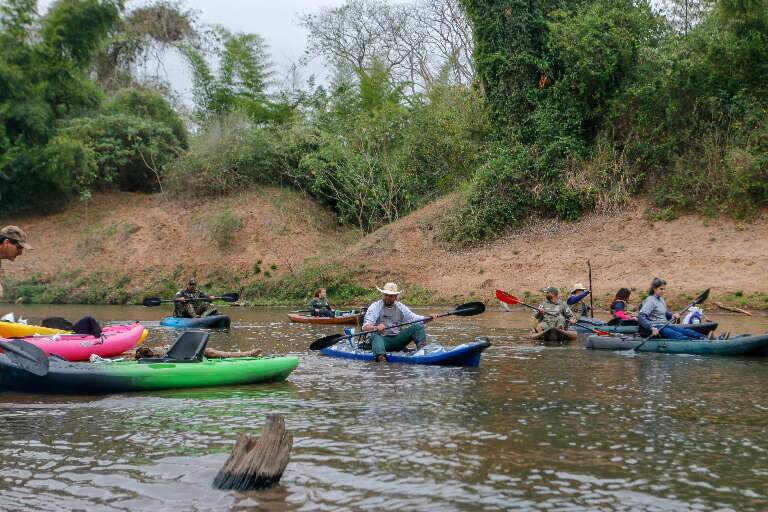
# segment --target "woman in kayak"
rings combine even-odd
[[[579,316],[584,317],[588,317],[590,314],[590,307],[583,301],[589,296],[590,292],[580,283],[576,283],[571,291],[569,296],[566,301],[568,306],[573,306],[580,304]]]
[[[644,300],[639,313],[638,319],[641,329],[655,337],[660,337],[666,339],[680,340],[695,339],[706,339],[706,336],[692,330],[669,325],[660,329],[667,321],[674,319],[679,319],[680,315],[670,313],[667,308],[666,303],[663,297],[666,292],[666,281],[658,277],[653,279],[649,291],[648,295]]]
[[[308,306],[311,316],[320,317],[334,317],[335,315],[334,311],[331,307],[327,298],[327,293],[325,288],[318,288],[315,293],[313,299],[309,302]]]
[[[574,316],[567,304],[559,301],[559,289],[554,286],[550,286],[543,290],[545,293],[545,299],[539,306],[538,310],[534,314],[534,319],[536,322],[534,329],[537,332],[543,332],[549,329],[554,328],[567,329],[569,320]]]
[[[628,302],[630,298],[631,292],[628,288],[620,288],[616,294],[610,306],[610,309],[612,317],[624,321],[632,321],[637,319],[626,312],[628,306]]]

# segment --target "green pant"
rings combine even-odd
[[[418,344],[422,343],[426,341],[426,335],[423,323],[418,323],[410,326],[395,335],[384,336],[378,333],[371,335],[372,352],[376,356],[385,354],[388,352],[402,351],[412,340]]]

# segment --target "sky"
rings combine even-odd
[[[260,34],[266,40],[274,67],[275,76],[278,80],[286,74],[289,67],[304,55],[307,32],[298,24],[298,14],[312,12],[324,7],[341,6],[345,0],[181,0],[182,7],[197,11],[199,23],[222,25],[234,32],[243,32]],[[174,89],[187,101],[190,97],[191,74],[179,57],[171,55],[163,63],[170,82]],[[315,59],[307,64],[301,74],[305,79],[314,74],[322,83],[327,77],[327,71],[322,61]],[[39,12],[44,13],[54,0],[39,0],[38,5]],[[127,3],[129,9],[150,3],[145,0],[134,0]]]

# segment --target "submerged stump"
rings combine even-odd
[[[293,440],[292,435],[286,431],[284,417],[277,414],[270,414],[267,418],[262,434],[259,439],[243,433],[239,436],[228,459],[213,481],[214,487],[224,490],[239,490],[243,491],[269,488],[279,481],[288,463]]]

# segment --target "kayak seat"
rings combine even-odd
[[[85,316],[79,320],[75,323],[72,329],[74,333],[78,334],[89,335],[96,337],[101,337],[102,329],[98,321],[94,318],[90,316]]]
[[[176,341],[168,351],[165,357],[160,357],[142,358],[137,361],[140,363],[156,363],[160,362],[171,363],[190,363],[201,362],[209,339],[209,333],[201,331],[186,331],[178,337]]]
[[[43,327],[68,331],[74,331],[74,326],[71,322],[66,319],[62,317],[47,317],[42,320],[41,325]]]

